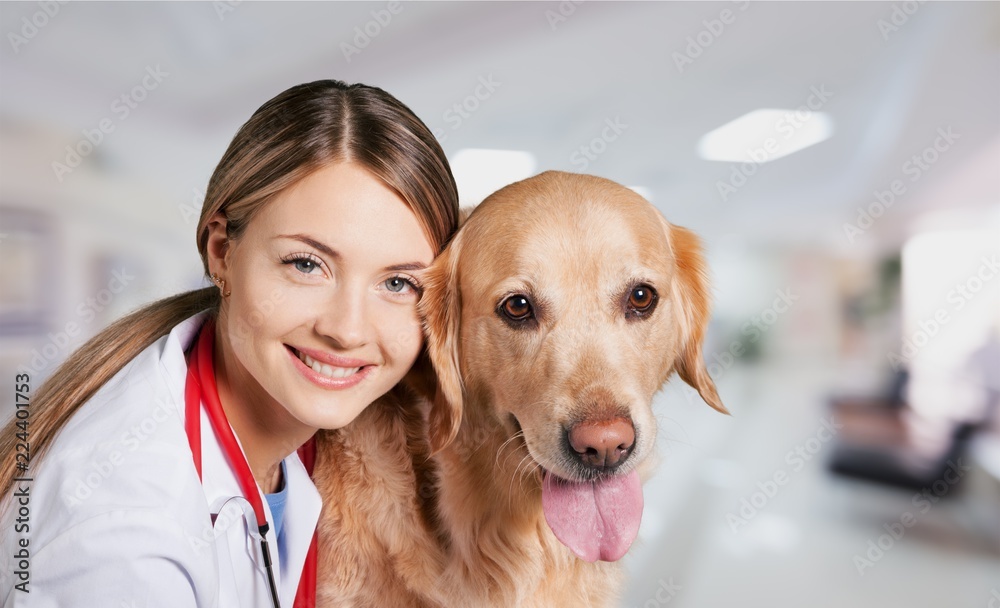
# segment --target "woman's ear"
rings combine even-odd
[[[684,381],[695,389],[706,403],[723,414],[730,414],[722,403],[704,362],[702,350],[702,343],[710,314],[710,290],[700,241],[694,233],[684,228],[671,224],[661,217],[675,259],[676,271],[671,290],[671,299],[675,304],[678,317],[677,322],[682,338],[681,350],[674,367]]]
[[[430,436],[432,453],[438,452],[454,439],[461,423],[464,400],[464,394],[459,358],[459,336],[461,313],[461,302],[458,283],[458,259],[461,246],[461,232],[459,232],[447,247],[435,260],[423,277],[424,290],[418,305],[419,314],[423,321],[427,353],[438,380],[430,414]]]
[[[227,219],[223,213],[217,211],[209,220],[206,226],[207,235],[206,246],[206,258],[210,275],[215,274],[224,279],[227,269],[227,254],[230,248],[230,244],[227,231],[228,225]]]

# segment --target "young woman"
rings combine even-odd
[[[4,606],[300,606],[309,604],[315,547],[309,550],[322,503],[296,451],[319,429],[340,429],[402,379],[422,351],[421,326],[416,314],[421,269],[429,265],[457,227],[458,195],[445,155],[425,125],[404,105],[377,87],[320,81],[293,87],[263,105],[237,133],[210,180],[197,232],[198,249],[214,286],[158,301],[112,325],[77,351],[34,395],[28,434],[32,455],[29,472],[17,472],[14,421],[2,431],[0,586]],[[458,423],[445,412],[446,425]]]

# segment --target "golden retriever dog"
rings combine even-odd
[[[320,606],[429,606],[445,608],[611,606],[618,594],[622,575],[617,564],[637,535],[642,511],[642,481],[654,450],[656,427],[650,403],[675,370],[714,409],[727,414],[703,362],[701,342],[709,315],[710,294],[697,236],[666,221],[657,209],[632,190],[600,177],[550,171],[498,190],[475,209],[425,275],[419,308],[425,327],[427,360],[420,360],[402,384],[343,430],[319,435],[315,480],[325,503],[320,525]]]

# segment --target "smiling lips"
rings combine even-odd
[[[299,358],[309,367],[314,371],[328,377],[335,378],[343,378],[352,375],[358,371],[360,367],[345,368],[343,367],[336,367],[320,363],[308,355],[300,353]]]
[[[327,388],[344,388],[355,385],[362,380],[375,365],[363,360],[341,357],[324,352],[307,349],[296,349],[289,346],[288,350],[301,365],[299,368],[307,378],[315,383]]]

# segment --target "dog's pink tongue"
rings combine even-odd
[[[583,560],[590,562],[598,560],[615,561],[624,556],[637,535],[643,508],[643,499],[641,485],[637,471],[623,476],[613,476],[597,482],[568,482],[546,472],[543,479],[542,500],[546,521],[557,538]]]

